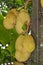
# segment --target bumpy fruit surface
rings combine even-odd
[[[27,11],[28,10],[22,9],[19,13],[17,19],[16,27],[16,31],[20,34],[25,32],[27,30],[23,30],[22,28],[24,24],[27,24],[25,25],[30,24],[30,16]]]
[[[31,54],[35,49],[35,43],[34,39],[31,35],[25,34],[26,35],[21,35],[17,38],[15,46],[16,52],[15,53],[15,57],[18,61],[23,62],[24,62],[30,58]]]
[[[7,15],[6,16],[3,22],[4,27],[7,29],[11,29],[15,26],[17,17],[18,11],[17,13],[16,9],[11,9]]]
[[[35,50],[35,43],[34,39],[31,35],[27,35],[26,34],[25,39],[23,43],[24,48],[29,52],[31,53],[32,52]]]
[[[27,50],[23,50],[20,52],[21,51],[16,51],[15,53],[15,57],[17,61],[22,62],[24,62],[29,59],[31,54],[26,51]]]

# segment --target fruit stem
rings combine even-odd
[[[27,1],[23,4],[24,5],[20,7],[16,10],[20,10],[25,7],[26,7],[31,0],[26,0]]]

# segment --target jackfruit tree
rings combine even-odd
[[[31,21],[32,11],[32,1],[30,0],[25,1],[27,0],[1,0],[0,3],[0,61],[1,59],[0,63],[11,62],[9,61],[14,61],[15,59],[20,62],[24,62],[28,60],[30,58],[31,54],[35,49],[35,44],[34,40],[32,36],[29,36],[27,35],[29,30],[30,30]],[[21,65],[25,65],[23,64],[21,63]],[[18,63],[16,64],[18,65]]]

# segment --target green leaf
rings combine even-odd
[[[8,49],[12,56],[15,54],[15,41],[13,41],[15,40],[11,41],[9,47],[8,45],[7,49],[7,51]]]
[[[0,42],[4,45],[10,41],[8,31],[4,28],[3,23],[4,18],[2,14],[0,14]]]
[[[10,38],[7,30],[5,29],[4,28],[1,24],[0,27],[0,42],[4,45],[10,41]]]
[[[6,62],[10,62],[11,60],[11,55],[9,51],[5,49],[2,49],[1,52],[4,58],[3,59],[4,64]]]
[[[1,54],[2,52],[3,56],[10,56],[10,52],[9,51],[5,49],[1,49]]]
[[[15,7],[18,8],[22,6],[24,4],[25,0],[15,0]]]
[[[6,12],[2,11],[3,16],[6,16],[8,14]]]
[[[15,0],[15,1],[18,5],[22,5],[24,2],[24,0]]]
[[[0,53],[0,64],[3,63],[4,55],[3,57],[2,53]]]
[[[13,55],[15,54],[15,44],[16,40],[18,37],[19,36],[17,32],[16,33],[16,28],[12,28],[14,29],[9,30],[10,39],[10,43],[8,47],[7,46],[7,50],[9,50],[12,56]]]
[[[22,27],[23,30],[26,30],[27,29],[27,25],[25,23]]]
[[[9,51],[5,49],[1,49],[0,58],[0,63],[10,62],[11,60],[11,56]]]
[[[0,22],[1,24],[4,19],[4,16],[0,13]]]

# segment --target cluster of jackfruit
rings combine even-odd
[[[35,42],[32,36],[27,34],[23,35],[21,35],[17,38],[15,46],[16,52],[15,51],[15,56],[14,57],[20,62],[24,62],[30,58],[31,54],[35,49]]]
[[[13,29],[15,27],[18,34],[20,34],[20,35],[17,39],[15,43],[15,48],[16,50],[14,55],[13,53],[13,57],[17,59],[16,60],[20,62],[24,62],[30,58],[31,54],[35,49],[35,43],[34,38],[30,35],[28,35],[27,28],[28,29],[29,29],[31,18],[30,20],[30,16],[27,10],[23,9],[22,9],[19,11],[18,11],[14,8],[15,9],[11,9],[9,13],[7,15],[3,22],[4,27],[7,29]],[[25,33],[26,31],[27,33]],[[23,34],[22,35],[22,33],[23,33]],[[15,64],[14,63],[14,65],[15,65]]]
[[[15,27],[16,27],[17,34],[18,33],[20,34],[26,32],[27,28],[27,25],[31,24],[30,23],[30,17],[27,11],[28,10],[23,9],[19,11],[21,12],[19,12],[14,8],[15,9],[10,9],[12,10],[8,13],[3,22],[4,27],[7,29],[11,29]]]

